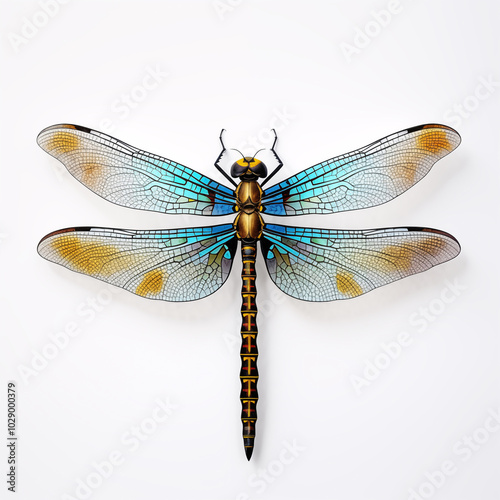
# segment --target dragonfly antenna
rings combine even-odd
[[[239,150],[235,148],[231,148],[229,149],[234,150],[236,151],[241,155],[243,159],[245,159],[244,155]]]
[[[252,161],[255,160],[255,156],[258,155],[256,154],[263,150],[267,148],[262,148],[260,149],[254,153],[253,158],[252,156]]]

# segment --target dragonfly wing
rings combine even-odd
[[[43,238],[39,244],[38,251],[42,257],[77,272],[83,273],[147,298],[171,301],[188,301],[200,299],[213,293],[223,285],[230,272],[237,245],[237,238],[231,224],[206,227],[183,229],[143,231],[85,227],[65,229],[51,233]]]
[[[413,227],[392,228],[368,230],[334,230],[301,228],[267,224],[261,242],[267,268],[271,278],[281,290],[295,298],[310,301],[327,301],[352,298],[407,276],[421,272],[455,257],[460,251],[460,246],[454,237],[444,232],[432,229]]]
[[[455,149],[460,144],[460,136],[454,129],[441,125],[428,124],[407,129],[391,135],[350,153],[333,158],[311,167],[288,179],[267,189],[263,197],[264,212],[274,215],[300,215],[318,213],[330,213],[370,207],[384,203],[396,197],[408,189],[425,176],[435,162]]]
[[[44,129],[37,138],[38,144],[47,152],[63,163],[72,175],[90,189],[105,199],[122,206],[165,213],[204,215],[223,215],[233,213],[235,203],[234,194],[232,190],[191,169],[164,158],[145,152],[105,134],[81,126],[62,124]]]

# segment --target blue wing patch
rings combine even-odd
[[[421,272],[455,257],[460,251],[460,246],[454,237],[442,231],[425,228],[393,228],[366,230],[331,230],[293,227],[271,224],[265,226],[261,241],[262,249],[270,277],[281,290],[295,298],[310,301],[328,301],[352,298],[399,279]]]
[[[90,227],[72,228],[56,231],[44,237],[39,244],[38,249],[39,254],[46,259],[80,273],[88,275],[147,298],[169,301],[190,301],[203,298],[213,293],[223,285],[230,272],[237,246],[235,231],[231,224],[182,229],[144,231]]]
[[[44,150],[62,162],[73,176],[98,195],[109,201],[125,207],[175,214],[210,215],[224,215],[234,213],[235,200],[233,191],[225,186],[189,168],[162,157],[145,152],[107,135],[81,126],[62,124],[44,129],[39,135],[37,141]]]
[[[443,125],[429,124],[410,128],[391,135],[350,153],[336,157],[309,168],[286,180],[267,189],[264,193],[262,201],[265,213],[280,216],[338,212],[375,206],[389,201],[404,192],[425,176],[435,162],[455,149],[460,144],[460,137],[456,131]]]

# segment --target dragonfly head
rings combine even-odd
[[[266,165],[261,161],[253,157],[243,157],[234,163],[231,168],[231,175],[234,179],[238,177],[244,179],[249,180],[261,177],[261,178],[265,178],[268,174]]]

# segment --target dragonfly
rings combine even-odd
[[[422,179],[436,162],[454,150],[462,140],[457,132],[446,125],[426,124],[402,130],[349,153],[318,163],[264,190],[264,185],[284,166],[276,151],[277,134],[267,153],[276,166],[270,174],[264,162],[253,156],[243,156],[232,164],[229,174],[222,166],[232,155],[223,143],[223,129],[219,137],[222,149],[214,165],[233,187],[228,187],[186,166],[139,149],[106,134],[79,125],[62,124],[45,128],[36,140],[45,151],[64,164],[74,177],[99,196],[121,206],[170,214],[188,214],[200,216],[236,216],[232,223],[178,229],[138,230],[97,227],[73,227],[55,231],[43,237],[38,246],[38,253],[47,260],[122,288],[145,298],[169,301],[195,301],[211,295],[226,282],[236,256],[239,242],[242,262],[241,313],[241,393],[243,440],[246,456],[249,461],[254,449],[257,416],[258,380],[256,257],[259,243],[270,279],[286,294],[297,299],[316,302],[350,299],[402,278],[425,271],[457,256],[461,250],[457,239],[444,231],[423,227],[395,227],[361,230],[336,230],[301,227],[265,222],[263,216],[279,217],[334,213],[380,205],[398,196]]]

